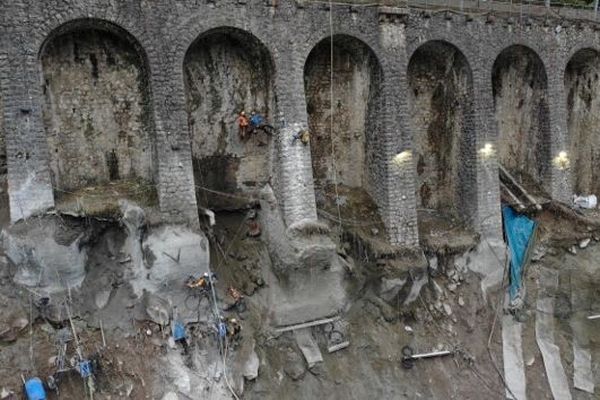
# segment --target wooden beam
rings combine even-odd
[[[542,206],[538,203],[536,199],[527,192],[516,180],[501,164],[498,164],[498,167],[502,175],[504,175],[514,186],[518,188],[527,199],[529,201],[534,205],[537,210],[541,210]]]
[[[507,186],[502,182],[500,182],[501,189],[502,189],[507,193],[514,203],[516,203],[520,210],[524,210],[526,208],[525,206]]]
[[[345,348],[349,346],[350,344],[350,342],[349,341],[345,341],[338,344],[332,346],[328,348],[328,352],[331,353]]]

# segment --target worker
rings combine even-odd
[[[216,327],[219,341],[222,344],[222,348],[224,348],[228,332],[227,326],[227,322],[223,316],[220,316]]]
[[[212,284],[216,283],[217,277],[215,273],[213,273],[210,276],[208,272],[205,272],[200,278],[196,279],[192,276],[189,277],[186,284],[189,288],[198,288],[206,290],[210,290],[212,288]]]
[[[245,312],[244,301],[244,297],[240,291],[231,285],[227,290],[227,294],[233,299],[233,303],[226,308],[225,311],[229,311],[233,309],[237,309],[241,314],[244,310]]]
[[[260,236],[261,232],[261,228],[259,223],[257,219],[257,213],[255,209],[251,209],[248,213],[246,219],[247,217],[246,223],[248,227],[247,235],[251,237],[256,237]]]
[[[255,134],[256,129],[260,128],[264,123],[264,119],[261,114],[257,113],[256,111],[252,111],[250,118],[250,131]]]
[[[241,337],[241,324],[234,318],[232,318],[228,320],[227,329],[227,335],[231,344],[232,343],[239,341]]]
[[[310,139],[310,135],[308,130],[301,130],[292,136],[292,146],[298,140],[299,140],[305,145],[309,144]]]
[[[48,297],[41,297],[41,298],[35,301],[34,303],[39,312],[41,317],[45,319],[49,319],[51,305],[50,304],[50,298]]]
[[[172,335],[175,342],[181,344],[183,348],[185,355],[188,351],[188,346],[187,337],[186,333],[185,326],[181,321],[173,321],[172,330]]]
[[[250,119],[250,133],[257,133],[256,131],[260,129],[267,134],[270,135],[272,134],[274,129],[271,125],[267,124],[266,119],[260,114],[255,111],[252,111]]]
[[[249,124],[249,122],[248,118],[245,113],[246,112],[242,110],[239,115],[237,119],[237,121],[239,129],[239,135],[241,140],[245,139],[247,132]]]

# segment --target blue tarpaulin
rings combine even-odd
[[[25,386],[25,390],[28,400],[45,400],[47,399],[45,391],[43,385],[42,381],[36,377],[37,378],[32,378],[26,381]]]
[[[519,293],[521,286],[523,269],[529,244],[535,230],[536,224],[533,220],[529,219],[527,216],[516,213],[511,207],[505,206],[502,210],[504,222],[504,230],[506,239],[507,239],[511,257],[510,270],[510,285],[509,289],[510,299],[513,300]]]
[[[173,337],[175,341],[182,340],[186,338],[186,334],[185,327],[183,323],[179,321],[175,321],[174,323],[173,330]]]

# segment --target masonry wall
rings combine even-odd
[[[45,101],[39,55],[45,41],[73,21],[87,29],[99,28],[121,35],[124,30],[138,42],[147,59],[153,121],[156,135],[156,180],[161,211],[165,220],[198,224],[190,133],[185,92],[184,59],[189,47],[206,32],[224,26],[243,30],[258,38],[272,56],[274,68],[273,82],[278,111],[274,117],[278,130],[275,161],[271,168],[277,194],[288,225],[298,221],[316,218],[310,148],[291,144],[291,134],[309,126],[304,91],[304,66],[311,50],[331,33],[352,36],[364,42],[376,55],[382,67],[381,97],[376,124],[378,134],[369,176],[375,198],[394,243],[415,245],[415,206],[413,181],[417,166],[415,158],[397,165],[392,161],[396,155],[413,147],[406,96],[410,92],[406,74],[410,57],[424,43],[435,40],[445,41],[459,49],[471,67],[473,78],[473,111],[471,118],[475,134],[466,145],[478,151],[462,161],[466,168],[460,175],[463,190],[475,199],[468,211],[474,226],[499,226],[499,200],[495,156],[483,157],[479,151],[488,142],[497,150],[503,145],[494,116],[492,86],[493,63],[504,49],[516,44],[531,48],[542,60],[547,77],[548,136],[544,183],[553,197],[564,200],[570,197],[573,168],[557,168],[551,161],[563,151],[570,152],[571,142],[567,127],[567,91],[564,85],[565,68],[573,55],[581,48],[600,49],[600,34],[591,23],[554,19],[514,18],[498,15],[467,15],[456,12],[430,12],[334,4],[330,20],[329,8],[323,5],[286,0],[276,3],[255,0],[214,2],[156,0],[149,4],[143,1],[76,0],[65,2],[24,0],[4,3],[0,27],[0,80],[4,108],[11,219],[15,221],[52,207],[51,155],[42,112]]]
[[[147,72],[143,60],[132,45],[117,35],[99,30],[90,29],[74,31],[57,36],[47,43],[41,58],[45,96],[44,123],[50,156],[50,163],[53,184],[59,197],[64,191],[70,191],[90,185],[102,185],[112,181],[139,179],[150,182],[154,181],[155,137],[150,105],[150,91]]]
[[[318,44],[308,57],[304,70],[305,87],[311,139],[313,173],[318,189],[335,182],[350,187],[367,187],[367,145],[374,142],[375,128],[367,123],[373,121],[379,93],[381,75],[380,68],[374,56],[367,46],[354,38],[334,36],[333,71],[331,71],[331,47],[329,38]],[[330,100],[331,89],[333,93],[333,106]],[[331,73],[333,73],[333,85],[331,85]]]
[[[591,49],[583,49],[574,55],[567,66],[565,73],[565,88],[567,95],[566,104],[568,115],[568,127],[570,139],[571,168],[573,168],[574,174],[573,188],[577,194],[600,194],[600,79],[600,53]]]
[[[0,174],[6,175],[6,147],[5,138],[4,125],[4,121],[3,113],[0,113]],[[2,109],[2,98],[0,95],[0,109]]]
[[[186,96],[186,103],[192,148],[195,182],[199,185],[217,191],[232,192],[259,189],[271,179],[272,167],[273,141],[271,135],[259,130],[253,135],[249,131],[244,139],[240,135],[237,119],[242,110],[250,118],[253,111],[262,115],[272,125],[276,112],[273,80],[274,72],[271,56],[258,39],[241,30],[233,29],[222,29],[205,35],[194,43],[187,53],[184,65]],[[224,198],[217,198],[198,187],[198,202],[204,204],[210,197],[209,206],[216,208]]]
[[[455,47],[444,42],[435,41],[426,43],[414,53],[409,63],[408,72],[410,91],[412,128],[414,137],[413,145],[417,174],[417,197],[421,208],[443,210],[448,213],[457,214],[459,203],[467,200],[461,189],[462,184],[473,184],[467,181],[462,182],[459,178],[461,164],[464,158],[462,143],[472,131],[468,125],[467,115],[471,112],[469,100],[473,93],[471,71],[464,56]]]
[[[550,142],[549,115],[546,71],[542,62],[534,51],[523,46],[511,46],[503,51],[496,59],[492,73],[492,84],[494,95],[495,113],[499,131],[498,159],[502,165],[520,176],[524,173],[535,182],[542,183],[550,160],[549,146]]]

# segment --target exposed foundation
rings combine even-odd
[[[363,43],[356,39],[342,36],[334,36],[333,71],[331,64],[331,39],[325,39],[314,48],[307,59],[304,70],[307,107],[311,137],[311,148],[313,168],[317,189],[321,189],[328,184],[336,183],[351,187],[368,187],[367,170],[369,145],[371,141],[369,137],[375,130],[373,124],[381,75],[378,63],[372,51]],[[330,101],[333,94],[333,107]]]
[[[575,192],[579,194],[600,194],[600,134],[598,130],[600,119],[600,84],[599,80],[600,66],[600,53],[590,49],[585,49],[576,53],[567,65],[565,76],[565,88],[567,95],[568,127],[571,145],[570,149],[571,165],[573,169],[574,187]]]
[[[150,182],[154,181],[154,136],[150,105],[150,94],[144,60],[132,43],[113,33],[91,29],[80,29],[54,37],[46,44],[41,57],[43,70],[45,101],[44,120],[51,157],[51,172],[57,197],[83,187],[127,180]]]
[[[531,49],[516,44],[504,50],[495,61],[492,74],[492,80],[495,108],[495,113],[499,131],[498,150],[499,162],[511,171],[520,175],[524,174],[539,183],[543,180],[549,163],[550,155],[549,120],[547,100],[547,77],[542,61]]]
[[[188,51],[184,66],[188,120],[191,134],[194,169],[198,203],[205,206],[218,207],[227,199],[202,189],[225,192],[237,192],[257,189],[270,180],[272,145],[271,137],[262,131],[241,139],[236,118],[243,109],[249,117],[252,111],[256,111],[264,116],[272,126],[275,114],[275,102],[272,79],[273,69],[271,58],[264,46],[254,37],[239,30],[220,29],[208,33],[197,40]]]
[[[472,80],[471,72],[466,59],[455,47],[447,43],[435,41],[422,46],[412,55],[408,69],[411,102],[411,119],[414,136],[414,150],[417,172],[417,195],[419,208],[432,209],[455,215],[467,204],[471,201],[466,194],[473,185],[472,178],[464,175],[460,168],[472,159],[473,149],[471,118]]]

